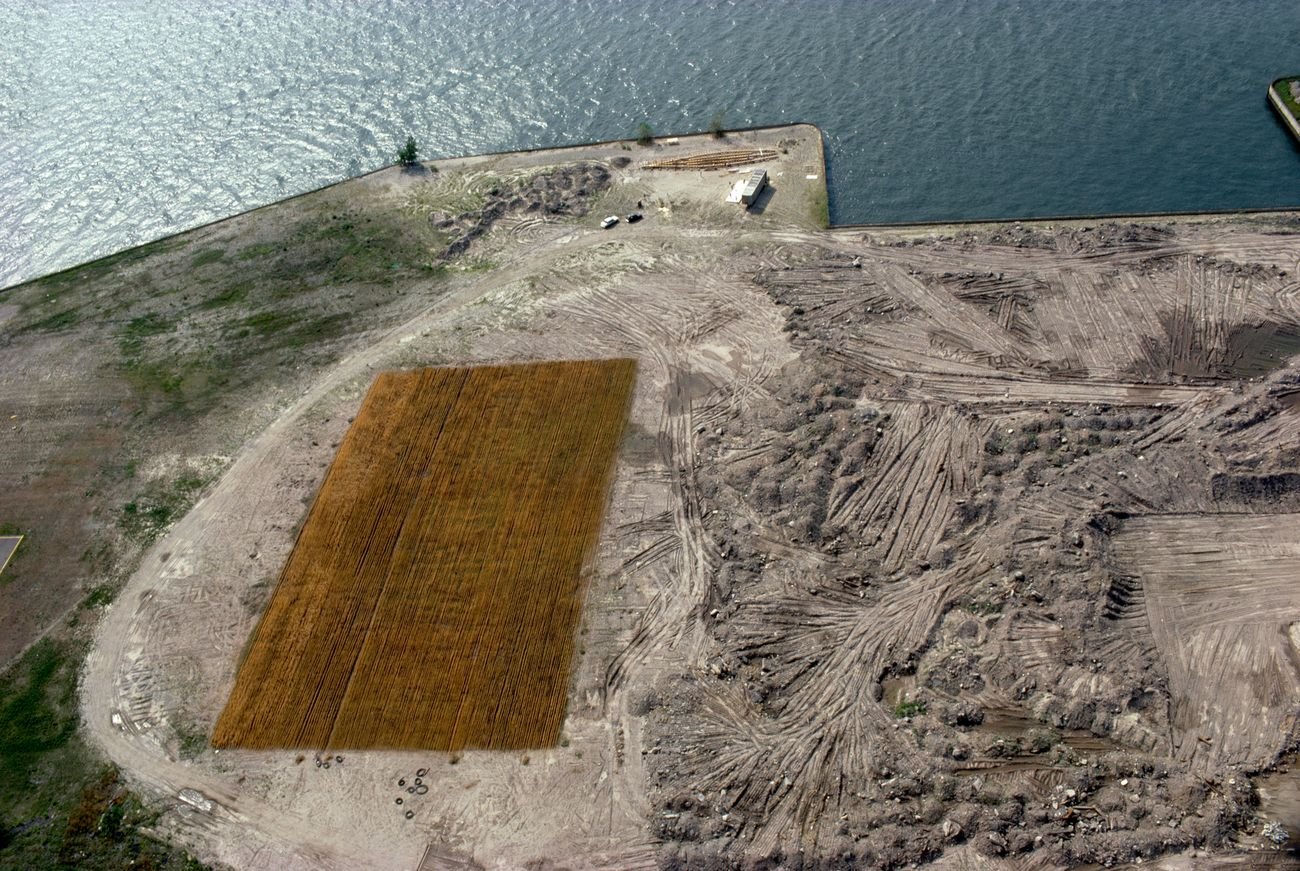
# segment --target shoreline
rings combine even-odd
[[[1158,221],[1180,223],[1238,217],[1300,217],[1300,204],[1216,210],[1097,213],[998,218],[972,218],[887,222],[860,222],[838,223],[830,219],[831,187],[829,183],[830,166],[826,156],[825,132],[813,122],[796,121],[791,123],[728,128],[726,134],[742,134],[808,127],[816,132],[821,150],[821,179],[827,214],[826,231],[883,230],[891,231],[961,229],[1020,224],[1024,225],[1063,224],[1069,226],[1100,222]],[[236,219],[387,172],[411,172],[398,164],[393,163],[198,225],[181,229],[141,244],[34,276],[0,288],[0,295],[34,283],[90,266],[96,263],[153,245],[164,244],[188,234],[217,227]],[[633,138],[590,141],[559,146],[504,150],[421,160],[418,165],[423,169],[443,163],[545,154],[560,154],[627,145],[634,149],[645,149]],[[1274,86],[1285,77],[1270,84],[1268,97],[1293,133],[1300,139],[1300,122],[1281,108]],[[651,147],[659,148],[669,139],[715,138],[708,131],[656,134]]]
[[[829,228],[833,231],[848,230],[892,230],[958,228],[965,229],[1011,225],[1051,225],[1080,226],[1097,223],[1144,221],[1157,221],[1169,223],[1193,223],[1205,220],[1258,217],[1300,218],[1300,206],[1292,207],[1263,207],[1255,209],[1172,212],[1105,213],[1085,215],[1070,215],[998,219],[968,219],[925,222],[834,224]]]

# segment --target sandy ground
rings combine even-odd
[[[732,175],[640,171],[645,156],[717,146],[703,138],[641,152],[613,146],[463,162],[501,174],[570,158],[608,162],[612,187],[582,222],[508,213],[472,243],[468,256],[491,262],[312,380],[238,450],[224,475],[150,550],[100,625],[84,678],[84,728],[135,783],[170,806],[159,827],[209,859],[237,868],[704,867],[771,860],[769,867],[874,867],[935,860],[954,867],[1054,867],[1160,859],[1170,867],[1206,867],[1206,854],[1258,865],[1261,823],[1287,811],[1287,778],[1272,774],[1257,814],[1251,776],[1288,765],[1297,710],[1294,486],[1279,475],[1294,461],[1298,382],[1288,364],[1300,326],[1300,239],[1283,219],[1130,227],[1008,225],[916,231],[817,230],[809,218],[824,175],[815,130],[792,128],[733,137],[787,149],[771,167],[775,192],[753,215],[722,203]],[[562,745],[524,754],[353,753],[320,766],[314,753],[210,752],[182,759],[179,732],[210,729],[231,685],[241,652],[329,461],[376,370],[407,365],[635,355],[641,370],[587,598]],[[639,201],[646,220],[601,232],[600,214],[631,212]],[[1230,514],[1262,543],[1250,546],[1217,516]],[[421,768],[427,795],[405,792]]]
[[[707,563],[697,507],[677,502],[691,458],[673,455],[693,441],[692,392],[715,380],[750,390],[789,359],[778,317],[743,277],[709,261],[716,243],[749,232],[742,212],[713,205],[713,187],[725,195],[729,174],[671,176],[655,187],[643,173],[628,173],[614,191],[623,214],[654,193],[644,221],[609,232],[529,222],[488,239],[492,255],[514,258],[346,360],[304,394],[248,445],[209,494],[154,547],[104,620],[84,681],[86,726],[118,764],[155,790],[175,796],[190,788],[214,803],[212,811],[188,811],[178,799],[177,828],[200,849],[235,867],[414,867],[430,842],[503,868],[545,856],[616,868],[655,865],[657,849],[648,831],[639,719],[628,715],[628,687],[646,686],[667,670],[698,665],[703,641],[699,620]],[[249,589],[275,575],[287,554],[300,518],[375,370],[455,359],[465,362],[627,354],[643,360],[630,427],[588,600],[603,605],[587,612],[565,746],[522,756],[468,752],[456,763],[408,754],[351,754],[327,771],[291,754],[210,752],[194,763],[177,761],[170,722],[179,717],[210,729],[258,612],[240,603]],[[654,571],[632,580],[621,564],[651,561],[637,552],[646,525],[675,531],[689,542],[683,572]],[[690,627],[691,638],[625,639],[647,611],[661,627]],[[396,780],[429,766],[429,794],[398,807]],[[820,145],[804,128],[796,172],[820,164]],[[720,213],[729,225],[711,228],[695,212]],[[689,253],[673,250],[684,232],[692,234]],[[807,211],[805,199],[790,196],[789,208]],[[774,221],[775,209],[755,221]]]

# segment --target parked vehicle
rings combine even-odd
[[[634,212],[626,215],[626,220],[629,224],[637,222],[641,220],[643,216],[640,212]]]
[[[619,221],[619,217],[612,215],[603,219],[600,225],[602,229],[609,229],[616,225]]]

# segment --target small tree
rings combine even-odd
[[[653,141],[654,133],[650,125],[643,121],[637,128],[636,142],[641,145],[646,146],[650,145]]]
[[[397,155],[399,162],[405,166],[412,166],[418,162],[417,149],[417,143],[413,136],[408,136],[405,145],[398,151]]]
[[[724,138],[726,134],[724,127],[725,115],[725,111],[718,111],[711,119],[709,126],[709,132],[716,138]]]

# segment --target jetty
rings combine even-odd
[[[1268,98],[1294,136],[1300,140],[1300,75],[1280,78],[1271,83],[1268,90]]]

